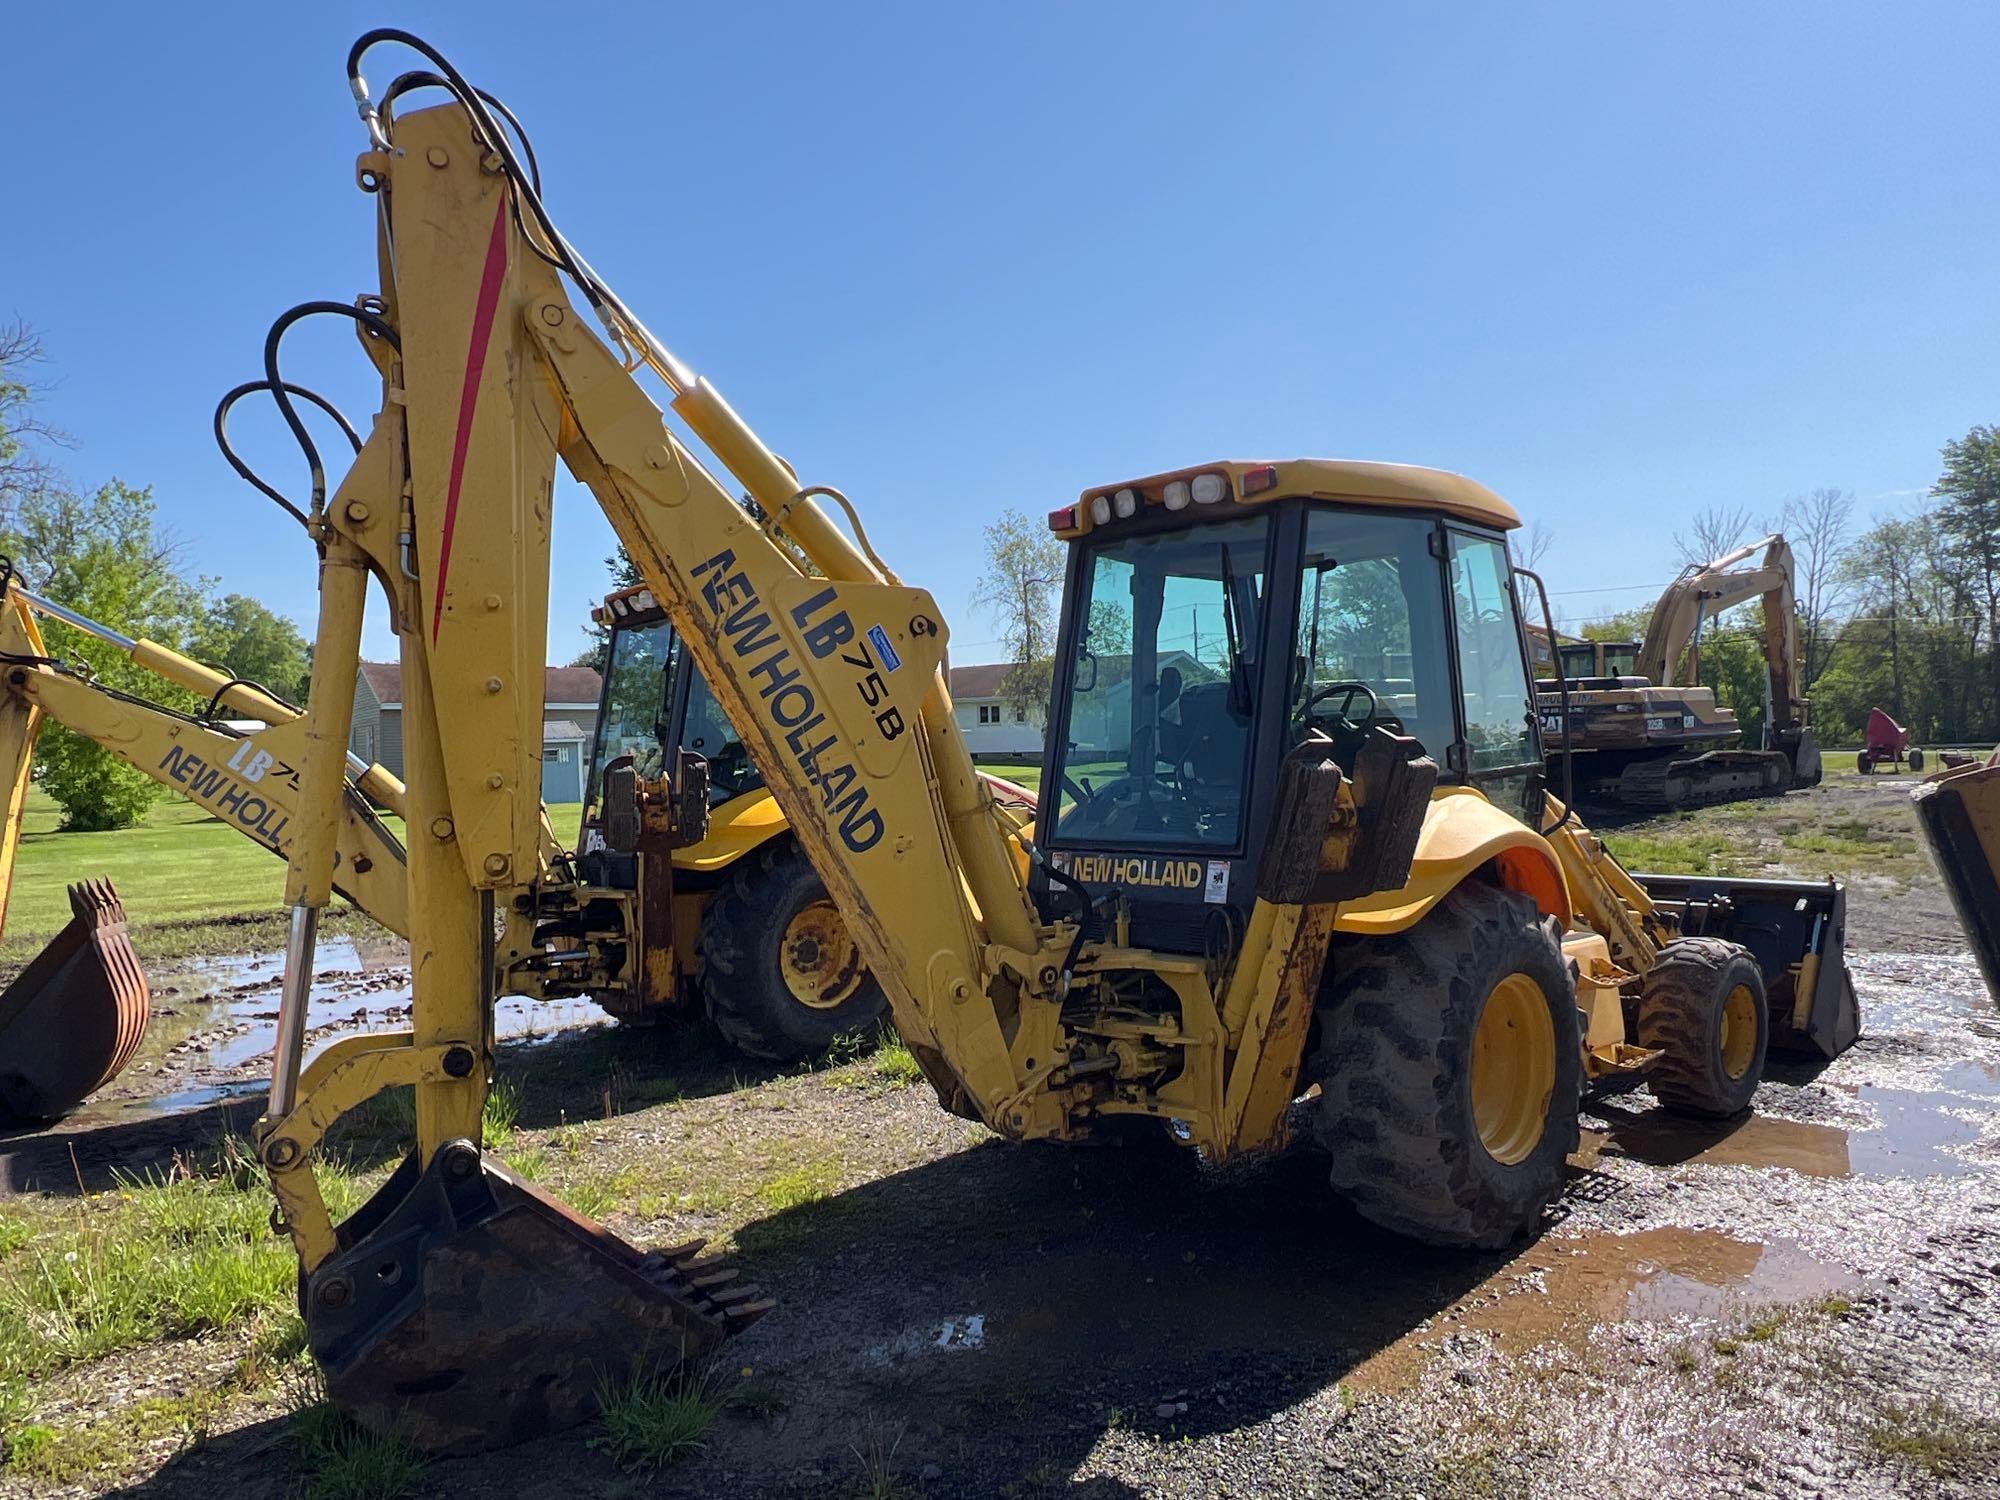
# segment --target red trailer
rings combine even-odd
[[[1880,768],[1902,769],[1906,763],[1909,770],[1920,771],[1924,768],[1924,750],[1911,745],[1911,734],[1882,709],[1877,707],[1871,709],[1866,731],[1865,747],[1857,754],[1857,770],[1862,774],[1869,774]]]

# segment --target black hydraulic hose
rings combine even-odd
[[[220,686],[212,696],[201,716],[202,722],[212,722],[215,718],[223,696],[233,687],[248,687],[262,694],[273,702],[294,712],[303,713],[302,709],[276,694],[266,686],[254,680],[240,677],[232,678]]]
[[[1059,868],[1036,849],[1035,861],[1045,872],[1050,880],[1065,887],[1078,903],[1078,923],[1076,933],[1066,953],[1062,968],[1063,982],[1067,985],[1085,939],[1088,925],[1095,912],[1095,904],[1086,886],[1066,871]]]
[[[324,314],[348,317],[401,353],[400,339],[393,327],[382,318],[352,304],[327,300],[318,300],[299,304],[280,315],[269,328],[263,349],[267,385],[308,461],[312,478],[311,511],[317,515],[326,499],[326,480],[324,466],[317,447],[291,399],[289,387],[280,374],[278,359],[280,345],[287,330],[305,317]]]
[[[253,393],[273,389],[268,379],[242,383],[227,393],[218,404],[213,421],[214,437],[225,459],[240,476],[305,525],[308,520],[307,514],[255,472],[235,451],[228,437],[227,425],[230,412],[236,402]],[[358,433],[338,407],[317,391],[287,382],[285,388],[288,394],[307,400],[335,421],[358,455],[363,445]]]
[[[519,143],[526,162],[530,182],[537,193],[543,190],[538,162],[530,140],[519,120],[503,101],[484,89],[474,88],[478,97],[505,120]],[[425,87],[439,87],[455,92],[449,81],[442,75],[422,70],[413,70],[396,78],[384,92],[380,105],[386,107],[404,94]]]

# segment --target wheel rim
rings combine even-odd
[[[1748,1070],[1754,1057],[1758,1029],[1754,994],[1747,985],[1738,985],[1730,993],[1723,1007],[1720,1043],[1723,1071],[1732,1079],[1741,1079]]]
[[[1474,1037],[1471,1086],[1475,1122],[1484,1150],[1503,1166],[1517,1164],[1533,1153],[1544,1135],[1556,1071],[1555,1033],[1547,999],[1541,987],[1527,975],[1517,973],[1504,978],[1486,999]]]
[[[780,965],[786,987],[795,1000],[811,1009],[835,1009],[853,996],[863,983],[864,971],[861,957],[845,928],[844,922],[830,900],[822,899],[802,907],[790,920],[782,937]]]

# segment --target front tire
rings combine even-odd
[[[1649,1077],[1651,1091],[1669,1111],[1698,1118],[1725,1119],[1748,1108],[1763,1073],[1769,1030],[1768,1004],[1761,968],[1746,948],[1713,938],[1682,938],[1666,945],[1644,980],[1637,1020],[1638,1045],[1664,1051]]]
[[[824,885],[796,842],[785,836],[740,859],[705,913],[700,932],[698,976],[708,1014],[731,1047],[764,1061],[791,1062],[823,1055],[837,1037],[874,1026],[886,1012],[886,997],[866,967]]]
[[[1354,943],[1341,955],[1320,1007],[1320,1039],[1311,1066],[1322,1090],[1315,1121],[1316,1136],[1332,1156],[1330,1182],[1366,1219],[1430,1244],[1497,1248],[1534,1229],[1564,1182],[1566,1157],[1577,1148],[1582,1059],[1574,985],[1556,925],[1525,895],[1470,882],[1451,893],[1415,927],[1398,935]]]

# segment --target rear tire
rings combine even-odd
[[[1656,965],[1645,977],[1636,1024],[1639,1046],[1664,1050],[1649,1077],[1651,1091],[1664,1107],[1677,1114],[1710,1119],[1728,1118],[1747,1108],[1761,1079],[1769,1036],[1768,1004],[1761,969],[1749,952],[1736,944],[1708,938],[1682,938],[1663,947]]]
[[[1921,772],[1924,766],[1925,760],[1924,752],[1920,749],[1911,749],[1908,754],[1909,767],[1914,772]]]
[[[1872,772],[1874,763],[1868,752],[1862,751],[1857,754],[1856,761],[1857,772],[1862,775],[1867,775]]]
[[[1409,932],[1349,945],[1322,997],[1312,1075],[1322,1086],[1314,1130],[1331,1157],[1331,1185],[1365,1217],[1397,1233],[1437,1245],[1496,1248],[1533,1229],[1564,1183],[1566,1157],[1577,1148],[1582,1062],[1574,981],[1561,949],[1559,929],[1528,896],[1470,882],[1456,889]]]
[[[708,1014],[731,1047],[764,1061],[790,1062],[822,1055],[837,1037],[876,1025],[886,1011],[885,993],[855,952],[824,885],[796,842],[785,836],[740,859],[705,913],[700,932],[698,976]]]

